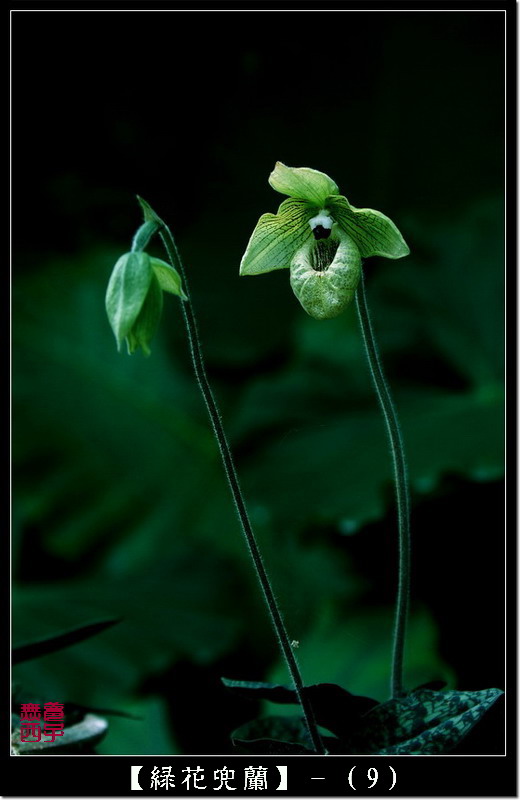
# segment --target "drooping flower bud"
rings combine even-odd
[[[117,261],[109,281],[106,296],[106,308],[109,321],[117,341],[118,349],[126,338],[129,354],[133,353],[140,347],[147,356],[150,352],[149,345],[154,335],[161,317],[164,290],[186,299],[182,288],[180,275],[170,265],[143,252],[131,252],[124,255]]]

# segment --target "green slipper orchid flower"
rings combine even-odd
[[[376,210],[355,208],[341,195],[335,182],[322,172],[308,168],[292,168],[277,162],[268,182],[277,191],[290,197],[279,206],[277,214],[268,213],[261,216],[251,237],[240,265],[240,275],[254,275],[289,267],[291,285],[295,294],[306,311],[315,319],[328,319],[339,315],[353,299],[361,274],[361,259],[374,255],[395,259],[408,255],[410,251],[397,227],[388,217]]]

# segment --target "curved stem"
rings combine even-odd
[[[218,444],[225,472],[240,522],[264,596],[275,632],[293,682],[315,752],[319,754],[325,754],[325,750],[318,731],[312,708],[307,698],[299,669],[280,610],[269,580],[252,527],[242,493],[232,455],[223,426],[219,410],[211,389],[206,372],[185,270],[173,236],[167,225],[156,217],[159,224],[159,233],[171,263],[178,271],[181,276],[184,290],[188,299],[181,303],[195,373],[211,422]]]
[[[390,442],[394,471],[398,516],[399,540],[399,573],[396,612],[394,631],[391,684],[392,697],[398,697],[404,694],[403,683],[403,666],[406,629],[409,610],[411,555],[410,519],[410,505],[406,463],[403,442],[396,409],[385,378],[370,318],[367,302],[363,274],[356,295],[356,304],[364,343],[374,384],[385,422]]]

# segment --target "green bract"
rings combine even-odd
[[[182,288],[180,275],[168,264],[143,252],[130,252],[118,259],[110,278],[106,295],[106,307],[108,318],[116,338],[119,350],[122,342],[126,339],[129,353],[134,353],[140,346],[147,356],[150,352],[149,344],[155,333],[161,316],[164,290],[186,299]]]
[[[282,268],[290,268],[292,288],[305,310],[316,319],[325,319],[337,316],[353,298],[361,275],[361,259],[373,255],[396,259],[408,255],[409,249],[397,227],[388,217],[376,210],[355,208],[340,194],[337,185],[325,174],[309,168],[290,168],[278,161],[269,178],[270,185],[276,190],[290,197],[279,206],[277,214],[267,213],[260,218],[248,244],[240,266],[240,275],[254,275]]]

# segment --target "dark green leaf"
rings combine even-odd
[[[244,548],[222,474],[216,448],[193,377],[168,357],[160,331],[150,360],[121,357],[113,350],[102,304],[103,286],[112,256],[91,255],[71,278],[67,302],[57,314],[54,287],[62,267],[49,267],[33,277],[31,292],[17,294],[15,361],[16,385],[14,402],[18,428],[12,453],[16,472],[15,533],[36,524],[46,551],[61,560],[89,562],[89,551],[95,548],[98,560],[107,552],[120,569],[147,568],[159,552],[172,551],[177,541],[170,532],[182,528],[182,541],[194,536],[230,553]],[[206,502],[198,503],[199,485],[205,485]],[[40,401],[36,415],[32,398],[37,390]],[[33,291],[39,302],[27,301]],[[220,536],[221,530],[230,530],[230,535]],[[43,325],[47,336],[38,335]],[[173,306],[169,313],[179,314]]]
[[[298,703],[295,690],[284,685],[261,682],[244,681],[221,678],[222,683],[228,688],[247,698],[255,700],[260,699],[269,700],[276,703]]]
[[[427,349],[434,349],[474,387],[485,393],[503,383],[504,363],[504,224],[502,199],[491,197],[475,201],[461,218],[441,222],[433,237],[431,226],[415,225],[416,251],[407,259],[392,265],[392,270],[381,269],[375,277],[371,295],[375,297],[372,307],[382,337],[396,342],[396,330],[406,348],[412,349],[417,341],[424,342]]]
[[[354,615],[324,613],[306,633],[302,638],[297,653],[301,670],[309,684],[320,685],[332,683],[347,687],[352,695],[345,691],[346,699],[353,697],[363,702],[372,697],[380,703],[388,698],[389,680],[389,667],[392,649],[393,612],[389,609],[375,607],[360,610]],[[439,657],[436,642],[438,634],[436,625],[430,613],[424,608],[415,608],[409,620],[406,653],[406,679],[412,687],[439,675],[453,681],[452,672]],[[269,672],[267,677],[276,684],[286,680],[287,672],[285,664],[280,660],[276,668]],[[326,699],[326,690],[322,697]]]
[[[98,745],[97,752],[101,755],[132,755],[138,754],[154,756],[160,755],[169,756],[180,752],[179,747],[172,735],[172,727],[167,704],[164,698],[157,696],[148,696],[125,700],[125,707],[132,720],[114,717],[110,719],[109,735]]]
[[[20,644],[13,648],[12,663],[17,664],[32,659],[37,658],[73,645],[98,634],[120,621],[119,619],[110,619],[86,624],[71,630],[45,638],[36,640],[26,644]]]
[[[382,424],[375,402],[371,400],[373,409],[354,410],[346,417],[310,422],[271,440],[263,434],[264,445],[258,444],[255,459],[244,475],[245,491],[254,503],[268,497],[271,512],[280,527],[298,529],[310,521],[320,524],[335,524],[346,530],[382,516],[386,508],[385,489],[392,481],[392,466]],[[504,463],[503,397],[484,397],[477,394],[436,394],[428,391],[396,399],[407,451],[412,488],[431,491],[445,472],[483,479],[497,478],[502,472]],[[272,396],[276,409],[282,405],[283,399]],[[273,492],[272,486],[283,486],[283,491]],[[276,393],[276,383],[270,388]]]
[[[304,687],[304,691],[310,702],[317,722],[340,738],[350,735],[355,728],[361,715],[366,713],[379,704],[376,700],[366,697],[354,695],[336,684],[323,683]],[[298,704],[298,698],[295,690],[289,687],[276,684],[221,679],[223,683],[229,688],[248,698],[266,700],[274,703],[289,704]]]
[[[233,732],[232,737],[233,744],[239,748],[242,752],[251,753],[278,754],[295,754],[304,755],[313,753],[308,734],[301,717],[281,717],[271,716],[248,722]]]
[[[188,554],[177,551],[177,559],[162,559],[141,575],[102,577],[16,589],[16,614],[13,625],[15,630],[45,629],[51,619],[55,627],[67,629],[72,619],[110,613],[124,617],[124,622],[101,636],[89,639],[81,647],[46,656],[41,662],[26,662],[16,667],[16,678],[25,688],[62,700],[97,707],[118,705],[137,685],[142,676],[166,669],[177,657],[188,656],[202,664],[224,653],[234,641],[240,628],[240,620],[235,613],[236,587],[229,568],[225,571],[213,553]]]

